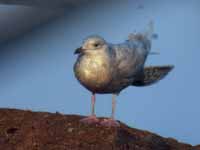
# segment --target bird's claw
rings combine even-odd
[[[120,126],[119,122],[115,120],[110,118],[111,119],[104,119],[101,123],[101,125],[109,127],[119,127]]]
[[[87,124],[94,124],[99,122],[99,119],[94,115],[90,115],[92,116],[89,116],[80,120],[80,122]]]

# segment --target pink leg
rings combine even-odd
[[[92,109],[91,114],[93,116],[95,116],[95,107],[96,97],[94,93],[93,92],[91,100],[92,106],[91,111]]]
[[[112,127],[112,126],[115,127],[119,127],[120,125],[115,119],[115,115],[116,101],[116,94],[113,94],[112,97],[112,113],[110,118],[109,119],[105,119],[100,123],[105,126]]]
[[[91,109],[91,115],[86,118],[80,120],[80,122],[87,123],[85,124],[90,124],[99,122],[99,119],[96,117],[95,112],[95,104],[96,98],[95,93],[93,93],[91,99],[92,108]]]

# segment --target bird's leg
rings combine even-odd
[[[96,117],[95,112],[95,104],[96,98],[95,93],[92,93],[91,102],[91,108],[92,106],[91,111],[91,115],[86,118],[80,120],[81,122],[89,124],[94,123],[96,123],[100,120]]]
[[[115,120],[115,115],[116,101],[116,96],[118,95],[114,94],[112,96],[112,110],[111,117],[108,119],[104,119],[101,123],[102,125],[107,126],[112,126],[117,127],[121,125]]]
[[[91,116],[95,116],[95,106],[96,98],[95,93],[92,93],[91,102],[92,106],[91,107]]]
[[[114,121],[115,116],[116,102],[116,95],[114,93],[112,96],[112,110],[111,119],[113,119]]]

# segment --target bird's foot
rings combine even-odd
[[[102,120],[101,125],[109,127],[119,127],[120,126],[119,122],[111,118],[107,119],[103,119],[103,122]]]
[[[87,124],[94,124],[99,122],[99,119],[95,116],[97,115],[93,115],[89,116],[80,120],[80,122]]]

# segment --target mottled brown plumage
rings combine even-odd
[[[154,66],[144,67],[144,69],[142,73],[138,75],[137,79],[131,84],[134,86],[148,86],[153,84],[159,81],[165,77],[174,67],[171,65],[166,66],[168,65],[164,66]]]

